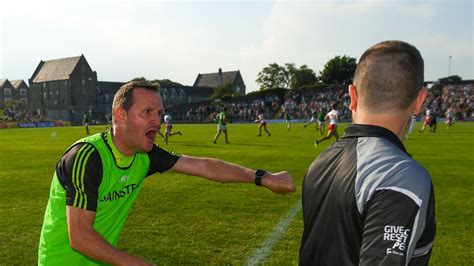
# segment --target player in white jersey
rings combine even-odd
[[[329,120],[328,132],[326,137],[324,137],[320,140],[316,139],[315,144],[316,147],[323,141],[330,139],[333,135],[338,141],[339,137],[337,130],[337,128],[339,117],[339,111],[337,111],[337,104],[333,102],[332,106],[332,110],[328,113],[326,115],[324,119],[325,120]]]
[[[271,135],[267,128],[267,122],[264,118],[263,113],[259,113],[256,120],[254,121],[257,123],[259,123],[258,130],[259,128],[259,134],[256,136],[261,136],[262,134],[262,127],[268,135],[268,136],[272,136]]]
[[[422,127],[419,131],[420,133],[424,132],[426,125],[429,125],[430,123],[431,110],[429,109],[426,110],[426,115],[424,119],[424,121]]]
[[[164,135],[165,143],[168,144],[168,141],[169,137],[177,134],[182,135],[182,134],[180,131],[176,132],[172,132],[172,118],[170,114],[170,113],[165,110],[164,112],[165,112],[164,120],[166,127],[165,133]]]
[[[446,118],[445,122],[446,124],[446,128],[449,129],[454,123],[455,114],[453,108],[452,109],[451,107],[447,109],[446,114]]]

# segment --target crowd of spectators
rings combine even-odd
[[[292,119],[309,119],[314,111],[326,113],[330,111],[332,103],[337,103],[339,109],[340,115],[339,119],[342,121],[349,121],[350,117],[349,105],[350,101],[347,91],[340,89],[325,89],[327,90],[309,91],[290,91],[287,95],[286,99],[282,106],[282,111],[279,118],[284,119],[285,112],[289,112]]]
[[[457,120],[468,120],[473,119],[474,101],[474,84],[460,85],[439,85],[439,84],[432,87],[425,102],[424,106],[423,115],[429,109],[432,111],[436,112],[442,117],[444,117],[446,113],[448,108],[452,108],[454,111]]]
[[[193,123],[201,123],[212,122],[217,114],[225,108],[228,118],[230,118],[231,122],[247,122],[255,120],[259,113],[263,113],[266,118],[273,119],[280,108],[281,98],[274,94],[269,94],[258,97],[248,97],[244,96],[228,101],[210,101],[184,105],[180,106],[175,106],[169,109],[172,115],[174,122]]]
[[[10,103],[4,108],[3,112],[3,116],[0,116],[0,121],[7,122],[32,122],[36,118],[35,117],[31,111],[31,110],[27,109],[23,104]]]
[[[169,108],[175,123],[207,123],[212,122],[217,114],[225,108],[228,116],[232,122],[249,122],[254,121],[259,113],[263,113],[265,119],[284,119],[285,113],[289,111],[291,119],[308,120],[313,112],[321,112],[325,113],[330,111],[332,103],[337,103],[341,121],[350,121],[350,112],[349,107],[350,99],[346,89],[328,89],[321,90],[294,90],[288,91],[284,94],[272,93],[263,93],[232,98],[225,101],[209,101],[180,105]],[[435,84],[429,91],[421,117],[425,114],[427,109],[437,112],[440,117],[444,117],[448,108],[454,109],[456,120],[474,120],[474,84],[450,85]],[[27,122],[35,122],[41,120],[40,116],[35,115],[22,104],[11,103],[4,108],[3,113],[0,117],[0,122],[10,123]]]
[[[346,89],[332,89],[328,88],[323,90],[309,90],[303,91],[295,90],[289,91],[284,95],[283,99],[275,95],[266,95],[258,97],[241,97],[233,100],[222,102],[217,102],[211,101],[178,107],[172,111],[175,122],[194,123],[203,123],[212,122],[215,115],[225,107],[227,114],[233,122],[249,122],[255,120],[258,113],[263,112],[266,119],[285,119],[285,112],[289,112],[292,119],[305,120],[310,119],[312,113],[321,111],[324,113],[330,112],[332,103],[337,103],[340,114],[340,120],[348,122],[351,118],[351,114],[349,109],[350,99]],[[421,115],[425,113],[426,109],[437,110],[440,116],[444,117],[448,108],[454,108],[458,120],[473,119],[474,99],[474,84],[462,85],[438,85],[432,87],[429,92],[425,105],[425,109]]]

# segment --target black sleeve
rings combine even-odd
[[[417,217],[420,217],[420,208],[413,199],[403,193],[392,190],[379,190],[374,193],[372,197],[366,205],[365,219],[362,244],[360,252],[360,265],[406,265],[410,259],[406,257],[413,255],[409,250],[413,251],[419,239],[412,238]],[[429,260],[430,251],[427,255]]]
[[[62,157],[57,164],[56,169],[56,173],[59,180],[66,191],[66,204],[75,207],[92,211],[96,211],[98,194],[98,189],[102,180],[102,164],[100,156],[98,152],[93,145],[86,143],[80,143],[71,147]]]
[[[162,173],[172,168],[178,160],[179,159],[181,155],[166,150],[162,148],[155,145],[153,145],[153,147],[152,151],[148,152],[148,155],[150,159],[150,168],[147,174],[147,176],[151,175],[157,172]]]

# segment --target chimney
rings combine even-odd
[[[218,79],[219,85],[223,85],[223,81],[222,68],[219,68],[218,71]]]

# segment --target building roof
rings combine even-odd
[[[32,78],[32,82],[40,82],[56,80],[67,80],[77,65],[82,56],[71,57],[51,60],[41,61],[38,67],[39,69]]]
[[[10,82],[15,89],[18,89],[21,84],[23,83],[27,84],[23,81],[25,80],[20,79],[22,80],[10,80]]]
[[[0,79],[0,87],[9,86],[13,86],[11,83],[11,81],[7,79]]]
[[[122,86],[127,83],[125,82],[118,82],[102,81],[98,81],[97,84],[97,86],[99,93],[106,94],[115,94],[121,86]]]
[[[220,72],[203,74],[198,74],[198,75],[195,82],[193,86],[196,87],[212,87],[214,88],[227,83],[233,84],[236,78],[239,73],[238,69],[237,71]]]

